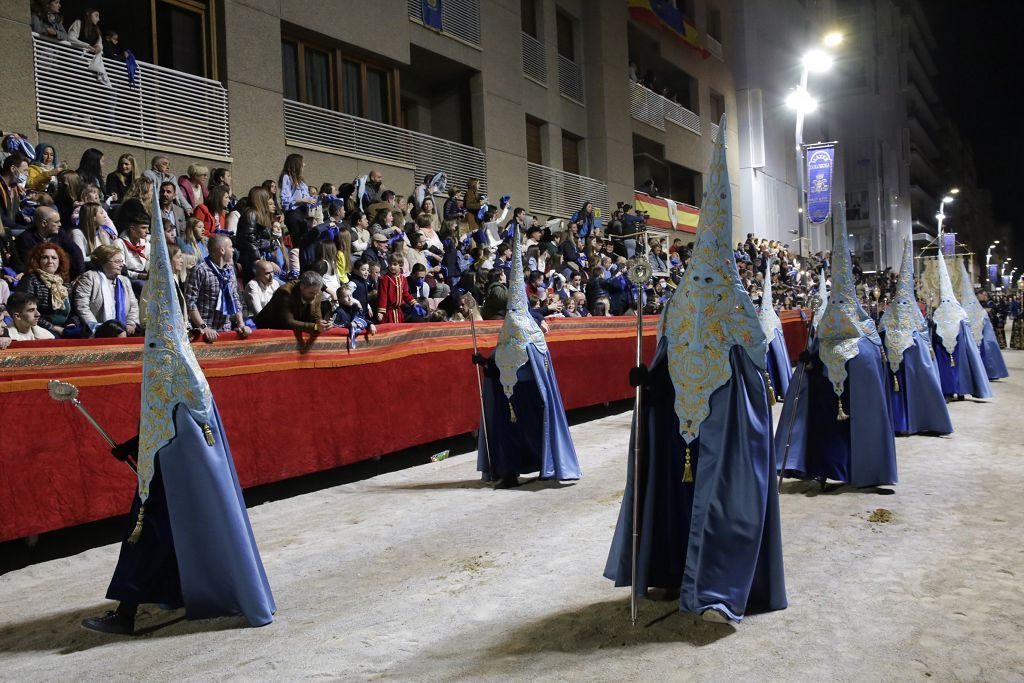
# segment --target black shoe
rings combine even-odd
[[[518,475],[505,475],[497,483],[494,488],[499,489],[508,489],[517,487],[521,485]]]
[[[125,615],[121,613],[111,610],[101,617],[90,617],[83,620],[81,624],[84,628],[103,633],[121,635],[134,635],[134,617]]]

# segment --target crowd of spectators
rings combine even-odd
[[[154,156],[145,171],[131,154],[120,154],[109,173],[104,152],[88,148],[73,169],[50,143],[31,144],[23,135],[3,135],[0,168],[0,304],[6,303],[0,334],[2,341],[142,334],[151,250],[149,235],[154,192],[185,315],[193,335],[210,343],[230,330],[246,337],[252,328],[288,329],[311,336],[333,327],[347,328],[353,345],[360,333],[374,333],[377,324],[504,318],[516,226],[519,230],[531,314],[542,324],[549,318],[660,314],[688,265],[694,243],[683,237],[646,239],[644,217],[623,202],[603,220],[588,201],[567,220],[532,216],[505,197],[492,203],[472,178],[464,189],[431,187],[432,177],[399,193],[377,169],[348,183],[315,183],[306,177],[303,156],[293,153],[284,160],[280,173],[243,192],[236,191],[230,169],[193,163],[177,175],[166,156]],[[760,304],[765,278],[771,277],[774,305],[781,309],[808,307],[822,275],[828,279],[829,252],[799,259],[782,243],[750,236],[735,249],[740,278],[755,304]],[[894,292],[894,273],[863,274],[853,259],[859,294],[871,314],[878,316]],[[625,276],[628,258],[647,258],[654,276],[640,298]]]

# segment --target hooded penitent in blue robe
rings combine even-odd
[[[531,315],[525,287],[519,231],[517,226],[513,238],[514,244],[507,310],[494,353],[484,373],[483,396],[484,405],[478,445],[478,469],[485,481],[513,478],[521,474],[538,472],[541,479],[575,480],[582,477],[551,359],[542,330]]]
[[[757,316],[763,331],[769,341],[767,355],[766,367],[772,390],[778,400],[782,400],[787,393],[792,373],[792,366],[790,362],[782,325],[781,321],[773,305],[771,278],[771,262],[769,262],[765,275],[761,304],[757,309]]]
[[[210,388],[190,346],[175,288],[158,207],[154,196],[147,330],[145,339],[138,458],[138,488],[131,514],[132,529],[123,547],[106,597],[129,603],[157,603],[185,608],[188,619],[242,615],[255,627],[271,622],[276,608],[248,518],[229,447]]]
[[[1008,371],[996,338],[990,318],[986,311],[977,298],[969,275],[962,259],[958,259],[961,279],[961,291],[960,302],[966,313],[971,326],[972,335],[979,346],[979,352],[989,380],[996,380],[1008,377]]]
[[[748,612],[786,608],[785,587],[771,416],[765,379],[767,339],[759,323],[753,303],[740,282],[731,245],[731,194],[725,158],[726,121],[723,115],[705,191],[694,251],[689,265],[665,313],[663,331],[642,393],[641,412],[634,416],[634,439],[641,434],[640,481],[634,481],[634,442],[630,445],[627,483],[604,575],[618,586],[632,585],[633,496],[639,497],[637,593],[644,596],[651,587],[680,592],[680,611],[702,614],[709,610],[737,622]]]
[[[912,243],[908,237],[905,242],[903,260],[896,295],[882,316],[880,324],[888,360],[889,374],[889,387],[894,431],[898,434],[913,434],[924,432],[947,434],[953,430],[945,399],[942,392],[937,366],[927,336],[928,332],[927,323],[917,303],[914,286]]]
[[[988,398],[992,395],[988,377],[975,340],[967,313],[955,297],[945,257],[940,253],[935,262],[938,269],[940,290],[940,305],[932,312],[932,321],[935,331],[932,341],[943,393],[946,397],[971,395],[977,398]]]
[[[857,301],[848,247],[844,205],[838,204],[833,211],[832,287],[827,306],[817,327],[817,334],[809,348],[810,360],[800,382],[791,383],[782,412],[775,443],[786,474],[802,478],[838,480],[857,487],[894,484],[897,480],[894,434],[890,414],[887,370],[883,359],[882,344],[873,321]]]

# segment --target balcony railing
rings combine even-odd
[[[226,161],[230,161],[230,151],[227,90],[218,82],[144,62],[139,63],[132,83],[125,63],[111,59],[102,59],[93,64],[94,57],[81,49],[42,38],[33,34],[34,71],[38,125],[40,129]],[[110,84],[102,83],[95,72],[101,63]]]
[[[559,93],[564,96],[582,105],[584,101],[583,75],[581,66],[559,54],[558,59]]]
[[[723,51],[721,43],[716,39],[709,35],[706,35],[706,47],[709,53],[718,59],[724,61]]]
[[[412,167],[417,180],[426,175],[441,171],[445,172],[450,183],[463,189],[470,178],[480,178],[482,190],[486,184],[486,158],[480,149],[409,130],[290,100],[284,100],[284,125],[287,144],[388,163],[396,163]]]
[[[542,219],[546,215],[568,218],[586,202],[590,202],[606,216],[608,215],[608,190],[607,185],[595,179],[528,162],[528,185],[530,210],[541,215]]]
[[[630,81],[630,105],[632,117],[660,130],[665,130],[665,121],[669,121],[698,135],[701,133],[699,116],[685,107],[668,99],[637,83]]]
[[[536,81],[543,84],[547,84],[547,69],[545,47],[543,43],[523,31],[521,35],[522,53],[522,64],[523,74]]]
[[[441,4],[441,32],[449,36],[479,48],[481,44],[480,13],[480,0],[444,0]],[[407,8],[409,19],[423,25],[423,7],[422,0],[407,0]]]

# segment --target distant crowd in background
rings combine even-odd
[[[392,188],[378,169],[346,183],[311,182],[300,154],[289,154],[277,175],[242,191],[236,189],[230,169],[194,163],[177,173],[166,156],[155,155],[144,168],[131,154],[120,154],[109,169],[105,152],[88,148],[72,169],[53,144],[32,143],[20,133],[2,135],[0,159],[0,345],[35,339],[129,336],[144,332],[151,249],[149,237],[154,201],[192,335],[210,342],[229,330],[246,337],[252,329],[284,329],[315,334],[332,327],[345,327],[353,344],[361,333],[374,334],[377,324],[502,319],[505,314],[517,227],[532,315],[543,325],[550,318],[660,314],[689,264],[693,236],[646,230],[645,217],[621,201],[607,217],[587,201],[569,218],[532,216],[506,196],[493,203],[475,178],[463,188],[448,187],[438,176],[426,176],[414,188]],[[784,244],[750,235],[734,249],[741,281],[756,305],[761,303],[766,277],[772,281],[773,303],[779,309],[808,308],[823,272],[828,280],[831,253],[824,252],[800,259]],[[863,274],[853,258],[858,294],[871,315],[879,316],[896,289],[895,272]],[[629,258],[646,257],[654,276],[640,295],[625,276]],[[996,315],[1014,315],[1010,299],[998,296],[989,302]]]

